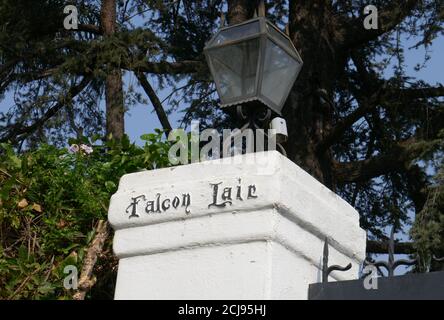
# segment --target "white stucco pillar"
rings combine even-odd
[[[332,273],[331,280],[357,279],[359,265],[365,257],[366,234],[359,226],[359,215],[351,206],[288,159],[274,151],[238,156],[230,159],[210,161],[177,167],[137,173],[122,177],[118,191],[112,197],[109,212],[109,220],[116,231],[114,239],[114,251],[119,259],[119,265],[115,299],[307,299],[308,284],[321,281],[321,268],[324,239],[328,237],[330,245],[330,264],[347,265],[350,261],[353,265],[351,271]]]

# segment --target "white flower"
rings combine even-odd
[[[87,145],[83,144],[79,146],[81,147],[80,148],[83,152],[84,150],[84,153],[88,155],[92,153],[93,153],[93,148]]]
[[[68,150],[70,154],[78,153],[80,149],[78,145],[76,144],[74,144],[70,146]]]

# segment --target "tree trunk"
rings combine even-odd
[[[229,0],[228,3],[228,16],[227,16],[229,24],[237,24],[252,18],[256,9],[257,9],[257,5],[258,1],[254,0]]]
[[[293,43],[299,51],[304,62],[304,66],[290,95],[284,110],[284,115],[289,124],[289,138],[288,151],[289,157],[321,182],[334,190],[336,185],[332,170],[333,166],[331,152],[327,150],[320,151],[316,148],[332,125],[334,108],[332,104],[335,79],[340,76],[341,67],[346,60],[335,40],[338,35],[334,35],[335,22],[328,9],[328,2],[321,0],[311,1],[290,1],[290,32]]]
[[[95,235],[93,240],[89,246],[85,257],[78,285],[78,290],[73,296],[73,300],[84,300],[86,295],[91,289],[94,285],[96,281],[94,274],[94,269],[96,264],[99,257],[102,253],[106,241],[109,235],[110,229],[107,221],[103,220],[99,220],[95,229]]]
[[[124,126],[124,104],[123,91],[122,72],[120,68],[116,68],[110,70],[106,78],[105,90],[106,100],[106,132],[107,138],[121,139],[123,136],[125,131]],[[101,22],[103,31],[105,37],[114,35],[116,28],[116,0],[102,0],[101,17]]]

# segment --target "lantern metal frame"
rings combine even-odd
[[[296,80],[303,65],[303,61],[288,35],[283,32],[268,20],[264,17],[257,17],[241,23],[220,28],[207,44],[204,49],[204,53],[211,72],[214,78],[216,87],[221,100],[221,108],[242,105],[246,106],[259,103],[267,107],[277,114],[281,116],[281,111]],[[212,51],[246,42],[255,39],[259,39],[259,44],[255,80],[254,92],[227,99],[222,97],[220,83],[214,75],[217,72],[210,55]],[[272,101],[262,93],[262,85],[264,78],[264,72],[267,44],[268,40],[286,53],[297,62],[297,67],[296,71],[288,83],[282,84],[287,86],[280,99],[279,105]],[[237,39],[224,41],[220,44],[217,43],[218,38],[222,33],[254,23],[258,24],[258,32],[241,35]]]

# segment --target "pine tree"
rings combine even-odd
[[[442,221],[442,206],[430,202],[430,193],[442,184],[442,180],[428,173],[438,169],[433,160],[442,157],[442,133],[444,121],[444,86],[425,83],[408,74],[404,59],[403,39],[409,36],[419,39],[415,47],[427,47],[443,37],[444,3],[433,0],[377,0],[371,2],[378,10],[378,29],[366,29],[364,25],[366,1],[318,0],[266,1],[267,17],[283,29],[288,22],[291,39],[304,60],[304,67],[283,109],[289,130],[289,141],[286,147],[291,160],[350,202],[361,213],[361,224],[376,239],[386,239],[382,228],[389,225],[404,226],[411,224],[409,214],[423,216],[427,208],[433,208],[434,221]],[[220,25],[220,13],[225,12],[228,24],[238,23],[253,17],[259,2],[251,0],[207,0],[153,1],[133,0],[73,1],[79,10],[79,30],[64,30],[63,25],[65,1],[2,0],[0,7],[0,94],[15,92],[16,101],[12,109],[0,115],[0,141],[12,140],[19,147],[24,140],[29,148],[42,141],[60,142],[65,134],[111,134],[118,139],[124,132],[123,115],[133,101],[143,101],[135,92],[123,90],[122,75],[134,74],[165,129],[171,129],[167,113],[184,110],[184,122],[199,118],[204,125],[218,128],[234,126],[234,120],[219,110],[217,94],[202,54],[205,44]],[[163,104],[156,94],[160,88],[169,88],[172,93]],[[384,245],[369,241],[369,251],[385,252]],[[414,249],[409,245],[397,244],[398,252],[412,253]],[[104,96],[106,100],[106,113],[101,112],[99,101]],[[394,64],[394,76],[386,76]]]

